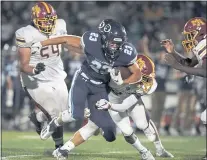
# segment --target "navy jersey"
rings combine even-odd
[[[101,36],[97,31],[88,31],[83,34],[81,41],[82,46],[84,50],[85,56],[86,54],[86,59],[83,63],[81,67],[81,70],[88,75],[91,79],[105,83],[107,83],[108,82],[110,78],[109,69],[120,66],[129,66],[133,64],[136,60],[137,52],[134,46],[131,44],[127,42],[124,43],[122,48],[123,48],[120,52],[119,56],[115,61],[111,62],[107,61],[104,54],[104,50],[102,49]]]

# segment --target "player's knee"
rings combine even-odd
[[[65,122],[71,122],[76,120],[73,118],[71,113],[67,110],[66,110],[62,112],[61,113],[62,121]]]
[[[125,136],[129,136],[133,134],[133,130],[132,127],[128,126],[130,127],[125,127],[122,129],[121,130],[123,135]]]
[[[86,140],[92,136],[98,128],[98,126],[91,121],[89,120],[87,124],[80,129],[79,128],[79,132],[81,136],[84,140]]]
[[[106,130],[106,128],[102,130],[104,131],[103,136],[107,142],[112,142],[116,140],[116,138],[115,131],[112,129],[107,128]]]
[[[141,130],[143,130],[147,128],[149,124],[149,122],[148,121],[143,119],[144,120],[139,120],[135,122],[138,129],[139,128]]]
[[[201,121],[205,124],[207,124],[206,119],[206,109],[205,111],[201,113]]]
[[[134,144],[136,142],[137,138],[137,136],[133,133],[129,136],[124,136],[124,137],[127,143],[128,142],[130,144]]]

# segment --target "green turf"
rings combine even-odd
[[[3,159],[8,160],[19,160],[17,159],[26,160],[51,160],[55,159],[50,155],[54,145],[51,139],[45,141],[41,141],[37,135],[33,132],[2,132],[2,155]],[[93,136],[89,141],[73,150],[70,155],[69,160],[127,160],[139,160],[140,158],[136,151],[129,145],[125,142],[122,136],[118,136],[116,141],[112,143],[105,142],[102,136]],[[205,153],[205,147],[206,149],[205,141],[205,137],[161,137],[163,144],[167,150],[171,152],[175,156],[174,160],[200,160]],[[147,139],[143,135],[139,135],[141,142],[150,149],[154,155],[155,151],[153,144],[147,141]],[[65,133],[65,140],[70,138],[71,134]],[[156,160],[166,160],[163,158],[156,158]]]

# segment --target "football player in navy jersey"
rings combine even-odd
[[[90,124],[92,127],[97,128],[97,126],[103,130],[103,135],[106,140],[110,142],[115,140],[115,126],[108,112],[102,112],[95,109],[96,102],[101,99],[108,99],[108,94],[107,89],[110,78],[119,85],[123,84],[136,83],[141,80],[141,73],[136,61],[137,52],[134,46],[127,42],[127,35],[124,27],[119,23],[110,19],[106,24],[104,19],[99,26],[99,29],[85,32],[82,37],[75,36],[71,35],[50,39],[33,44],[32,51],[35,55],[43,47],[49,45],[66,43],[70,49],[78,53],[85,54],[86,58],[81,67],[75,74],[74,76],[69,94],[69,108],[67,112],[62,112],[61,116],[53,119],[46,128],[43,129],[41,133],[41,139],[48,139],[50,136],[58,126],[62,125],[63,122],[67,122],[78,119],[83,119],[85,103],[87,99],[91,114],[90,119],[87,125]],[[85,131],[83,126],[73,137],[74,141],[72,146],[76,146],[88,139],[89,131]],[[123,66],[128,67],[132,74],[129,78],[122,80],[120,72],[116,73],[114,67]]]

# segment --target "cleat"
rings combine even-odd
[[[144,152],[140,152],[141,156],[141,160],[155,160],[155,159],[149,150],[148,150]]]
[[[58,159],[56,160],[66,160],[68,158],[69,152],[68,150],[59,148],[57,149],[55,151],[54,150],[52,155],[56,158]]]
[[[40,138],[43,140],[45,140],[49,138],[55,131],[57,127],[57,126],[54,121],[58,118],[56,117],[54,118],[53,118],[47,126],[43,127],[42,131],[41,129]]]
[[[174,156],[169,152],[164,149],[160,150],[162,151],[157,151],[156,154],[157,157],[163,157],[174,158]]]
[[[35,111],[32,111],[32,112],[28,117],[33,124],[34,124],[36,128],[36,132],[40,135],[42,127],[41,128],[41,123],[39,122],[38,121],[36,117],[36,115]]]

